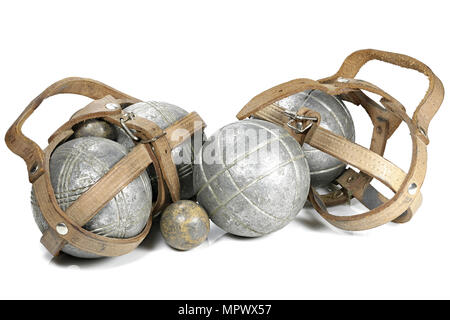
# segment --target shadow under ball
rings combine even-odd
[[[176,166],[180,182],[180,195],[181,199],[191,199],[195,194],[193,186],[193,162],[195,153],[199,150],[205,138],[202,135],[202,140],[198,145],[194,143],[194,135],[190,140],[186,140],[181,144],[172,150],[172,157]],[[148,102],[140,102],[127,107],[123,112],[132,112],[136,115],[147,119],[157,124],[162,129],[166,129],[174,123],[188,115],[188,112],[181,108],[172,104],[161,102],[150,101]],[[123,129],[119,128],[117,141],[129,149],[134,146],[132,139],[127,135]],[[153,194],[156,199],[157,192],[157,177],[154,167],[151,165],[148,169],[148,171],[153,189]]]
[[[207,212],[211,220],[222,229],[235,235],[249,237],[258,237],[275,231],[282,228],[295,218],[305,203],[310,185],[310,177],[308,165],[303,151],[299,143],[283,128],[266,121],[254,119],[240,121],[227,125],[218,131],[206,141],[198,155],[194,169],[194,185],[197,192],[197,201]],[[252,143],[247,142],[244,132],[256,132],[259,138]],[[215,162],[207,158],[214,154]]]
[[[277,102],[280,107],[296,112],[303,106],[317,112],[321,115],[321,120],[320,125],[336,134],[344,137],[353,142],[355,141],[355,130],[352,118],[347,108],[339,98],[325,93],[319,90],[309,90],[292,95]],[[346,168],[346,164],[331,156],[304,143],[303,148],[309,165],[311,177],[311,185],[314,187],[323,187],[328,185],[336,179]]]
[[[162,212],[160,223],[160,227],[162,235],[168,245],[179,250],[189,250],[201,244],[208,236],[210,228],[210,224],[208,216],[204,209],[195,202],[188,200],[181,200],[171,204]]]
[[[86,191],[102,177],[121,159],[127,154],[127,150],[116,142],[107,139],[96,137],[84,137],[68,141],[56,148],[50,159],[50,177],[58,205],[64,211]],[[99,235],[114,238],[129,238],[138,235],[144,228],[151,214],[152,202],[152,191],[150,181],[145,171],[124,188],[99,211],[83,228]],[[43,232],[49,227],[37,204],[32,190],[31,199],[33,214],[39,229]],[[98,258],[99,256],[79,249],[67,243],[62,251],[73,256],[83,258]]]

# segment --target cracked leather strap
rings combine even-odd
[[[68,93],[82,95],[94,99],[100,99],[108,95],[110,95],[117,99],[124,99],[131,101],[139,102],[139,100],[119,91],[100,82],[91,79],[71,77],[63,79],[55,83],[46,89],[31,102],[9,129],[5,137],[5,141],[10,150],[18,155],[25,160],[28,170],[30,183],[40,176],[43,172],[43,167],[44,155],[42,150],[37,144],[22,133],[22,127],[24,123],[28,118],[39,106],[45,99],[58,94]]]
[[[81,228],[90,220],[119,192],[142,173],[152,161],[146,146],[141,144],[137,146],[110,169],[106,174],[84,193],[64,212],[60,209],[55,197],[48,170],[33,183],[33,188],[38,203],[49,227],[43,234],[41,242],[55,257],[67,242],[81,250],[104,256],[111,256],[124,254],[135,248],[146,237],[151,226],[152,218],[149,219],[143,231],[135,237],[127,239],[117,239],[111,243],[108,237],[98,236]],[[48,169],[51,152],[62,137],[54,140],[56,144],[51,146],[46,153],[45,166]],[[63,222],[68,229],[67,235],[60,235],[55,230],[57,225]]]
[[[370,184],[370,180],[367,179],[368,175],[359,174],[349,167],[336,180],[343,188],[370,210],[374,209],[388,201],[389,199],[379,192]],[[414,212],[418,209],[422,201],[422,196],[420,193],[408,210],[392,221],[398,223],[404,223],[409,221]]]
[[[345,162],[356,167],[369,176],[377,178],[395,192],[399,191],[401,186],[407,175],[399,168],[375,152],[356,144],[321,127],[314,123],[312,127],[303,138],[301,134],[296,134],[289,130],[296,140],[300,141],[304,139],[304,142]],[[323,199],[318,200],[318,195],[314,190],[309,198],[315,209],[331,223],[343,229],[358,230],[366,228],[359,225],[355,222],[350,223],[335,221],[326,209]],[[272,104],[254,113],[255,116],[284,126],[289,119],[284,113],[284,109]],[[405,212],[414,210],[407,206],[403,211],[383,215],[384,221],[374,219],[372,223],[376,225],[383,224],[397,218]],[[411,207],[417,209],[417,201],[411,201]],[[359,217],[368,223],[370,219],[365,217]],[[347,217],[337,218],[337,220],[346,219]],[[368,83],[363,84],[368,89]],[[366,183],[369,181],[362,177]],[[378,91],[374,86],[373,91]],[[353,187],[353,192],[358,194]]]
[[[317,81],[306,79],[293,80],[265,91],[251,100],[238,114],[238,118],[242,119],[251,115],[255,115],[279,100],[296,93],[310,89],[317,89],[333,95],[350,95],[365,90],[381,96],[381,102],[385,108],[407,124],[410,131],[413,145],[412,150],[412,159],[409,171],[405,173],[375,152],[348,141],[322,128],[314,126],[306,133],[305,142],[346,162],[354,165],[365,174],[378,179],[390,187],[395,193],[394,197],[366,213],[350,216],[337,216],[329,214],[325,205],[316,192],[311,188],[309,198],[316,210],[330,223],[340,228],[348,230],[360,230],[369,229],[399,218],[404,212],[408,212],[411,216],[421,202],[420,189],[424,179],[426,168],[426,145],[429,141],[427,135],[428,126],[430,121],[442,102],[444,93],[442,84],[427,66],[413,58],[398,54],[373,50],[361,50],[349,56],[337,74],[331,77]],[[365,81],[352,79],[364,63],[372,59],[376,59],[416,70],[426,75],[429,79],[429,87],[423,99],[416,110],[412,119],[408,117],[404,109],[399,102],[379,88]],[[385,138],[390,137],[397,127],[393,127]],[[271,114],[273,120],[280,116]],[[384,150],[384,146],[380,144],[377,148]],[[384,170],[391,173],[387,175]],[[341,146],[336,149],[335,145]]]
[[[65,221],[66,225],[82,226],[94,216],[102,207],[152,163],[154,164],[158,177],[158,185],[159,189],[158,198],[152,210],[159,210],[167,201],[165,194],[167,188],[171,193],[173,202],[179,197],[179,185],[177,172],[171,157],[171,149],[190,137],[190,133],[183,136],[168,135],[162,136],[162,131],[155,123],[143,118],[138,117],[127,122],[128,127],[137,131],[136,133],[141,139],[146,140],[157,138],[150,147],[148,143],[136,145],[129,154],[120,161],[92,187],[81,196],[64,212],[72,221]],[[134,242],[124,241],[109,242],[109,238],[79,232],[76,227],[70,228],[66,237],[56,234],[53,228],[49,228],[40,240],[52,254],[57,255],[67,242],[81,250],[99,255],[108,256],[122,255],[135,248],[147,235],[151,225],[151,218],[147,225],[140,235],[133,238]],[[203,123],[196,129],[203,129],[204,123],[196,113],[192,113],[166,129],[171,132],[178,130],[189,133],[195,131],[194,123]],[[93,108],[91,104],[86,107],[92,113],[82,112],[77,112],[78,116],[74,118],[56,132],[62,132],[67,126],[71,127],[88,117],[99,116],[99,110]],[[62,212],[56,215],[59,208],[55,201],[50,201],[54,207],[46,209],[46,220],[51,221],[61,221]],[[120,126],[121,115],[107,116],[103,114],[105,120]],[[106,102],[112,102],[110,97],[106,97],[94,102],[97,107],[104,110]],[[48,184],[47,189],[43,194],[53,194],[53,190],[48,189]],[[48,197],[40,200],[49,204]],[[158,171],[162,171],[162,176],[158,175]],[[49,213],[53,213],[53,217],[48,217]],[[54,142],[59,144],[59,139]]]
[[[373,205],[367,207],[372,210],[365,214],[341,217],[331,215],[318,202],[316,193],[311,191],[309,199],[317,211],[332,224],[345,230],[362,230],[372,228],[384,224],[397,218],[407,210],[415,211],[421,198],[417,188],[414,194],[408,193],[408,187],[414,183],[418,186],[423,183],[426,159],[426,147],[422,140],[417,139],[417,145],[414,149],[414,160],[412,174],[408,177],[405,172],[376,153],[336,135],[329,131],[320,127],[314,127],[306,135],[305,142],[316,148],[329,154],[357,168],[380,181],[396,193],[393,199],[383,202],[376,203],[374,199],[369,199],[375,202],[370,203],[367,197],[376,195],[374,188],[367,184],[367,180],[357,175],[347,183],[357,183],[359,178],[363,185],[350,189],[356,197],[364,200],[363,204],[379,204],[374,208],[369,208]],[[377,196],[376,200],[387,200]],[[345,174],[341,177],[345,180]],[[409,180],[408,184],[404,183]]]
[[[371,60],[378,60],[393,64],[398,66],[415,70],[427,76],[429,82],[429,86],[425,95],[414,112],[412,120],[413,124],[418,128],[420,139],[427,145],[429,141],[427,135],[429,123],[439,108],[442,103],[444,95],[444,89],[442,83],[439,78],[435,76],[431,69],[423,63],[416,59],[405,55],[369,49],[355,52],[346,58],[340,69],[334,76],[319,81],[325,83],[332,82],[344,78],[354,78],[364,64]],[[374,209],[374,205],[379,201],[381,203],[386,203],[387,199],[376,191],[369,183],[370,177],[365,175],[365,187],[359,200],[369,209]],[[420,192],[416,192],[415,197],[410,206],[402,215],[393,220],[393,222],[403,223],[409,221],[422,202],[422,196]],[[345,180],[347,174],[354,174],[346,172],[340,178],[343,186],[350,190],[355,188],[351,185],[357,181],[353,180],[350,183]],[[386,101],[384,95],[381,103],[385,102],[385,106],[394,101]],[[394,128],[390,128],[391,133],[396,130],[397,126]],[[423,166],[424,173],[426,169],[426,163]],[[376,200],[370,200],[371,194]],[[413,132],[410,127],[411,135]],[[374,122],[374,130],[376,129]],[[390,137],[392,133],[387,136]],[[371,148],[373,144],[373,138]]]
[[[318,81],[322,83],[332,82],[339,78],[354,78],[357,74],[363,65],[372,60],[378,60],[405,68],[415,70],[423,74],[428,78],[429,84],[427,91],[423,98],[420,102],[415,111],[412,118],[413,121],[427,136],[429,124],[442,103],[444,94],[444,88],[442,82],[433,72],[429,67],[422,62],[416,59],[406,55],[378,50],[368,49],[357,51],[348,56],[344,61],[338,72],[332,76]]]
[[[126,156],[121,160],[103,177],[64,212],[58,206],[50,180],[49,171],[49,160],[52,152],[56,146],[63,142],[73,134],[72,126],[85,120],[95,118],[102,118],[120,122],[121,110],[110,110],[104,107],[108,102],[117,103],[125,102],[129,104],[139,101],[91,79],[69,78],[60,81],[49,87],[30,104],[9,130],[5,138],[11,150],[21,156],[30,148],[38,148],[31,154],[44,157],[37,172],[30,172],[30,181],[34,181],[33,186],[39,206],[50,227],[44,234],[41,241],[52,254],[57,255],[63,246],[68,242],[80,249],[92,253],[104,256],[115,256],[124,254],[134,249],[144,239],[151,227],[151,217],[142,232],[133,238],[119,239],[105,237],[86,231],[81,227],[89,220],[118,192],[141,173],[152,161],[159,172],[158,161],[167,160],[165,154],[171,154],[171,148],[183,142],[189,135],[177,136],[172,139],[167,139],[161,144],[156,144],[160,138],[150,142],[154,145],[144,144],[139,144]],[[32,141],[21,134],[21,128],[24,122],[40,104],[46,98],[59,93],[74,93],[96,98],[105,92],[106,96],[89,104],[79,112],[68,122],[61,127],[49,140],[49,145],[44,152]],[[138,122],[129,126],[137,130],[143,139],[148,140],[161,137],[161,129],[152,123],[147,123],[145,119],[139,118]],[[188,118],[178,122],[168,129],[173,130],[182,129],[186,132],[193,132],[195,127],[191,122],[197,121],[201,123],[200,128],[205,126],[200,117],[195,113],[190,113]],[[179,188],[172,182],[176,173],[176,168],[166,164],[162,168],[169,180],[169,189],[173,198],[179,197]],[[64,222],[69,231],[66,235],[61,235],[56,232],[56,224]],[[37,158],[33,156],[25,159],[28,167],[34,167]],[[162,191],[155,205],[161,205],[165,200]],[[158,178],[158,185],[165,188],[160,172]],[[158,158],[154,153],[154,149],[163,155]],[[121,100],[117,100],[108,94],[112,94]],[[171,157],[169,163],[173,163]]]
[[[361,92],[352,92],[353,96],[352,103],[359,104],[364,100],[363,106],[369,115],[374,125],[374,129],[370,149],[380,155],[384,153],[387,140],[398,127],[401,122],[400,118],[394,117],[392,113],[383,109],[375,102]],[[371,176],[362,172],[359,174],[353,171],[359,183],[340,183],[347,181],[344,179],[336,179],[348,192],[337,191],[324,195],[320,195],[322,202],[327,206],[342,204],[348,201],[348,195],[350,194],[360,200],[369,209],[374,209],[371,202],[368,202],[367,192],[365,197],[357,197],[361,192],[360,188],[363,186],[375,190],[378,196],[376,199],[388,200],[380,194],[370,184]],[[296,134],[285,125],[289,120],[284,111],[284,109],[275,104],[271,104],[265,108],[256,112],[254,116],[279,125],[285,127],[298,142],[303,144],[306,135]],[[406,222],[403,220],[412,216],[412,212],[409,208],[402,219],[395,222]],[[347,178],[346,172],[341,175]],[[314,117],[314,114],[309,115]]]
[[[382,108],[375,102],[361,92],[360,93],[352,92],[353,96],[352,97],[351,102],[355,104],[360,104],[365,108],[371,119],[374,125],[373,135],[372,137],[370,149],[378,154],[383,155],[387,139],[399,125],[401,120],[394,116],[389,112]],[[305,135],[301,134],[296,134],[285,124],[289,121],[289,117],[285,114],[285,110],[276,104],[272,104],[258,111],[254,115],[254,116],[279,125],[284,127],[302,145],[304,142]],[[325,195],[321,195],[322,201],[328,206],[332,206],[342,204],[349,200],[347,191],[346,193],[338,190]],[[368,175],[362,174],[368,183],[369,183],[372,177]],[[302,109],[300,108],[297,114],[298,116]],[[309,116],[318,116],[313,113]]]

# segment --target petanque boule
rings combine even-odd
[[[56,148],[50,159],[50,174],[51,182],[59,206],[64,211],[103,176],[121,159],[129,152],[116,142],[104,138],[94,137],[83,137],[68,141]],[[152,191],[150,181],[146,171],[126,186],[97,213],[83,228],[98,235],[114,238],[129,238],[137,235],[144,229],[151,214],[152,202]],[[32,191],[31,200],[34,218],[42,233],[47,229],[48,225],[36,203],[33,190]],[[83,258],[97,258],[97,255],[83,251],[67,243],[61,251],[70,255]]]
[[[188,199],[192,198],[194,194],[193,181],[193,161],[195,153],[199,150],[203,142],[204,136],[201,136],[201,141],[195,142],[195,135],[190,139],[186,140],[181,144],[172,150],[172,157],[177,169],[180,182],[180,193],[181,199]],[[151,101],[147,102],[140,102],[127,107],[124,112],[133,114],[147,119],[157,124],[161,129],[165,129],[186,116],[188,112],[181,108],[172,104],[162,102]],[[118,142],[130,149],[134,145],[132,140],[127,135],[124,130],[119,130],[118,135]],[[153,189],[154,197],[157,193],[157,178],[153,166],[150,166],[148,170]]]
[[[355,130],[352,118],[347,108],[342,101],[338,98],[318,90],[309,90],[292,95],[277,102],[278,105],[290,111],[297,112],[301,107],[305,107],[319,113],[321,118],[320,125],[336,134],[344,137],[353,142],[355,141]],[[334,157],[312,147],[304,143],[303,148],[309,165],[311,177],[311,185],[315,187],[323,187],[328,185],[332,182],[342,173],[347,165]]]
[[[257,237],[273,232],[286,226],[301,210],[306,200],[310,184],[309,168],[303,150],[297,141],[284,128],[262,120],[253,119],[240,121],[227,125],[218,131],[206,141],[198,155],[194,169],[194,185],[197,192],[197,200],[201,206],[205,208],[211,220],[222,229],[232,234],[248,237]]]
[[[108,139],[113,140],[117,140],[118,133],[117,132],[117,127],[103,120],[95,119],[89,119],[75,126],[73,138],[88,137],[99,137]]]
[[[207,238],[210,228],[210,224],[208,216],[204,209],[195,202],[188,200],[181,200],[168,206],[163,212],[161,216],[160,225],[162,235],[168,245],[179,250],[189,250],[199,245]]]

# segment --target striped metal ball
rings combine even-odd
[[[310,183],[309,167],[302,148],[292,136],[284,129],[274,124],[260,120],[253,119],[239,121],[228,125],[222,128],[206,141],[198,155],[194,169],[194,185],[197,192],[197,200],[206,210],[211,220],[223,230],[236,235],[248,237],[258,237],[280,229],[293,220],[302,208],[307,197]]]
[[[83,137],[68,141],[56,148],[50,157],[50,179],[59,206],[64,211],[111,169],[115,164],[127,154],[127,150],[116,142],[107,139],[96,137]],[[83,228],[99,235],[114,238],[128,238],[138,235],[144,228],[150,217],[152,205],[152,190],[148,174],[144,172],[124,188],[99,211]],[[36,202],[33,190],[32,189],[31,200],[34,218],[42,233],[49,227]],[[62,251],[73,256],[84,258],[96,258],[100,256],[79,249],[67,243]]]
[[[186,140],[181,144],[172,150],[172,157],[177,169],[180,182],[180,193],[181,199],[191,199],[194,195],[193,180],[193,163],[194,155],[199,149],[203,141],[197,144],[194,141],[194,135],[190,140]],[[131,105],[124,109],[125,112],[131,112],[138,116],[145,118],[157,124],[162,129],[166,129],[174,123],[188,115],[187,111],[175,105],[163,102],[150,101],[148,102],[141,102]],[[118,142],[129,148],[134,146],[133,142],[123,130],[119,129]],[[153,166],[150,166],[148,170],[152,185],[155,198],[157,193],[157,177]]]
[[[318,90],[308,90],[285,98],[277,102],[279,106],[292,111],[297,112],[301,107],[305,107],[320,113],[321,119],[320,125],[336,134],[344,137],[353,142],[355,141],[355,130],[352,118],[347,108],[342,101],[338,98]],[[311,185],[315,187],[320,187],[327,186],[339,176],[344,171],[346,164],[335,158],[304,143],[303,148],[309,165],[311,177]]]
[[[163,212],[161,216],[160,225],[161,233],[167,244],[176,249],[181,250],[189,250],[201,244],[207,238],[210,228],[210,224],[208,216],[204,209],[195,202],[188,200],[180,200],[168,206]]]

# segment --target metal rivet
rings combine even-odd
[[[353,178],[355,177],[351,176],[347,179],[348,184],[349,183],[355,179]]]
[[[350,80],[346,78],[340,77],[337,79],[337,82],[344,83],[348,83]]]
[[[58,234],[62,235],[66,235],[68,232],[69,231],[67,227],[64,223],[58,223],[56,227],[56,232],[57,230]]]
[[[408,188],[408,193],[412,195],[414,195],[417,191],[418,187],[416,183],[411,183]]]
[[[34,163],[30,169],[30,174],[34,174],[38,171],[39,167],[40,166],[36,163]]]
[[[427,135],[424,128],[420,127],[419,128],[419,132],[426,137],[427,137]]]
[[[109,103],[105,105],[106,108],[110,110],[115,110],[120,108],[120,106],[118,104],[114,103]]]

